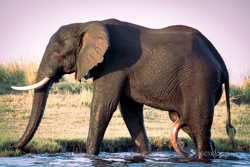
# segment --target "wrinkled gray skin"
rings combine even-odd
[[[114,112],[119,104],[121,113],[136,146],[141,154],[148,154],[150,151],[150,145],[145,130],[143,116],[143,104],[166,111],[169,111],[171,120],[175,121],[178,119],[183,122],[182,129],[189,134],[196,146],[199,152],[212,151],[211,131],[210,131],[213,119],[214,107],[220,99],[222,92],[222,84],[225,83],[228,92],[228,73],[224,62],[219,54],[212,44],[198,31],[192,28],[184,26],[173,26],[161,29],[151,29],[113,19],[108,20],[62,26],[51,38],[45,52],[38,71],[36,81],[38,82],[46,77],[51,78],[50,82],[41,88],[34,90],[34,97],[32,111],[29,123],[25,132],[21,139],[12,148],[23,148],[32,138],[41,120],[46,104],[49,88],[53,83],[58,81],[65,74],[75,73],[76,80],[80,80],[89,73],[93,80],[94,86],[89,129],[87,144],[87,155],[98,155],[100,147],[105,131]],[[201,154],[198,158],[213,158],[210,156],[205,156]],[[230,114],[228,119],[230,127]]]

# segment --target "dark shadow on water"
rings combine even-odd
[[[133,164],[137,166],[153,166],[151,165],[158,166],[164,166],[168,165],[175,166],[207,166],[219,166],[228,165],[230,166],[231,164],[245,166],[246,162],[250,160],[250,154],[248,153],[247,152],[249,158],[248,159],[240,158],[234,155],[230,155],[227,157],[222,157],[215,159],[206,160],[192,159],[187,159],[180,157],[177,153],[173,152],[158,152],[160,153],[155,152],[150,155],[146,156],[142,156],[136,153],[103,153],[99,156],[93,157],[91,158],[92,164],[92,165],[97,166],[117,166],[122,165],[129,166]]]
[[[142,163],[146,162],[145,157],[143,156],[134,156],[130,158],[127,159],[132,163]]]

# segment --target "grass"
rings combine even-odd
[[[39,64],[37,62],[29,61],[18,61],[20,62],[14,61],[16,62],[6,63],[4,64],[0,62],[0,95],[2,94],[6,94],[10,93],[17,94],[17,92],[12,90],[10,87],[12,85],[22,86],[23,85],[29,85],[34,83],[35,82],[36,74]]]
[[[230,86],[231,90],[230,93],[233,101],[238,104],[245,103],[250,103],[250,71],[248,70],[247,69],[247,73],[241,75],[242,85],[238,86],[232,85]]]
[[[79,94],[66,93],[64,94],[50,94],[42,121],[33,139],[25,148],[25,152],[39,153],[50,152],[58,152],[73,151],[77,152],[85,150],[85,144],[88,132],[90,108],[80,101],[83,92]],[[25,130],[29,119],[32,102],[32,96],[28,94],[21,95],[2,95],[0,100],[2,103],[0,111],[0,127],[1,131],[0,138],[0,156],[8,155],[4,148],[12,145],[20,138]],[[245,151],[250,152],[250,140],[249,136],[250,130],[249,126],[250,118],[249,113],[250,109],[248,105],[240,105],[232,104],[232,122],[237,131],[236,138],[237,149],[229,146],[229,141],[227,137],[225,129],[226,115],[226,106],[223,104],[219,104],[216,108],[214,118],[214,122],[212,128],[212,137],[219,151]],[[172,146],[169,137],[170,130],[172,123],[168,117],[168,112],[160,111],[146,106],[144,109],[144,116],[146,129],[153,151],[166,150],[172,150]],[[102,150],[107,151],[136,151],[131,141],[130,136],[119,111],[116,111],[112,118],[105,135],[102,147]],[[187,148],[194,148],[193,144],[189,138],[184,132],[180,132],[179,136],[181,145]],[[21,155],[21,152],[10,152],[9,156]]]
[[[28,153],[63,152],[68,151],[81,152],[85,151],[85,147],[88,131],[93,84],[91,80],[75,83],[74,79],[74,75],[69,75],[66,80],[64,77],[59,83],[53,85],[50,91],[44,115],[40,125],[33,139],[29,142],[24,151]],[[29,120],[32,103],[32,92],[17,93],[10,90],[2,90],[2,87],[9,87],[13,84],[18,85],[25,85],[34,81],[23,79],[23,77],[29,76],[32,71],[26,70],[29,68],[22,64],[15,63],[11,65],[6,65],[0,64],[0,72],[5,71],[1,75],[0,85],[1,89],[0,102],[0,156],[18,156],[22,154],[21,150],[13,151],[7,151],[6,149],[19,140],[24,132]],[[232,103],[231,108],[232,122],[237,131],[235,139],[235,149],[230,145],[226,132],[225,125],[227,116],[226,111],[226,105],[220,102],[215,109],[213,125],[211,130],[213,139],[219,151],[241,151],[250,152],[250,113],[250,106],[243,103],[239,105]],[[173,150],[170,140],[170,130],[173,123],[169,120],[168,112],[158,110],[145,106],[144,109],[144,118],[146,129],[151,145],[153,151],[168,150]],[[118,109],[113,116],[105,134],[101,149],[108,152],[127,151],[136,151],[130,137],[130,135]],[[188,135],[180,130],[179,139],[181,146],[188,149],[195,148]],[[234,99],[237,95],[232,94],[231,98]],[[31,65],[34,67],[38,67],[38,65]],[[15,81],[14,77],[19,77]],[[246,89],[243,85],[241,89]],[[19,74],[23,74],[21,78]]]

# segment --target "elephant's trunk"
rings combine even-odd
[[[181,127],[183,124],[178,118],[173,125],[171,129],[171,140],[173,147],[177,153],[181,155],[182,157],[187,158],[191,158],[191,156],[189,154],[182,150],[179,144],[178,139],[178,132]]]
[[[22,148],[31,140],[37,129],[39,125],[43,115],[46,104],[48,94],[50,86],[53,84],[54,80],[55,79],[52,79],[48,82],[43,87],[34,90],[34,95],[32,109],[30,119],[27,127],[25,132],[20,140],[15,144],[10,148]]]

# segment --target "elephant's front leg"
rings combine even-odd
[[[104,76],[98,79],[94,80],[94,85],[93,98],[91,106],[90,121],[89,126],[89,130],[86,149],[87,151],[87,155],[98,155],[100,151],[100,147],[107,127],[113,114],[117,108],[118,103],[120,99],[121,93],[123,90],[124,83],[126,77],[121,73],[117,73]]]
[[[113,114],[116,109],[117,103],[119,102],[115,102],[110,99],[110,102],[104,102],[108,100],[103,99],[101,101],[99,98],[95,98],[94,96],[92,103],[90,118],[89,130],[87,142],[87,148],[86,146],[87,151],[87,155],[98,155],[100,151],[100,147],[107,127]],[[108,97],[106,97],[107,99],[109,98]]]
[[[132,100],[124,96],[122,96],[120,102],[120,110],[127,127],[131,135],[133,141],[135,145],[138,150],[142,155],[146,155],[150,153],[151,151],[151,147],[148,140],[144,124],[143,113],[143,105]]]

